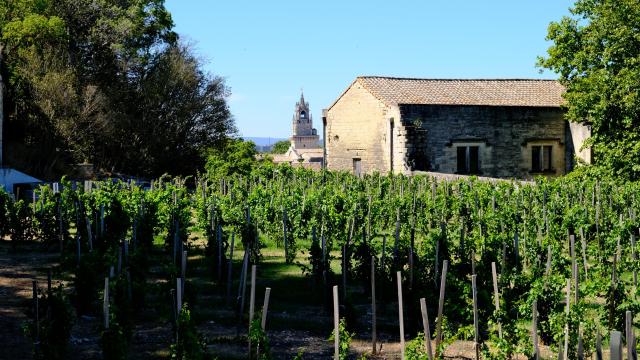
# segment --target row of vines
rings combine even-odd
[[[485,358],[507,359],[517,354],[534,355],[531,339],[532,306],[536,303],[539,340],[558,353],[566,346],[569,358],[595,353],[597,335],[624,329],[626,312],[638,313],[636,238],[639,230],[640,184],[572,178],[529,182],[483,182],[470,178],[447,182],[424,176],[406,177],[375,174],[359,177],[343,173],[265,166],[244,177],[156,180],[149,189],[123,182],[102,182],[82,187],[64,181],[56,192],[50,186],[40,186],[32,203],[12,200],[0,192],[0,235],[9,235],[15,244],[37,238],[49,251],[60,251],[64,268],[74,273],[72,292],[49,290],[41,295],[44,314],[52,314],[51,307],[64,308],[55,312],[63,320],[46,317],[32,331],[42,338],[37,349],[43,358],[53,358],[67,342],[45,341],[46,335],[59,337],[68,332],[71,307],[79,314],[100,314],[101,295],[109,293],[109,319],[105,319],[103,340],[107,358],[125,358],[136,310],[142,307],[149,268],[149,253],[154,246],[162,248],[167,277],[167,295],[181,275],[180,256],[188,246],[189,230],[198,228],[207,240],[206,253],[211,260],[213,281],[230,297],[230,253],[244,249],[246,263],[260,264],[266,241],[284,249],[286,263],[296,263],[318,286],[325,289],[328,307],[331,286],[340,285],[347,330],[362,331],[355,305],[371,295],[371,278],[374,274],[380,303],[393,303],[396,292],[396,272],[400,272],[404,296],[406,333],[419,338],[423,326],[419,299],[425,298],[430,322],[442,328],[441,350],[453,341],[474,339],[471,275],[476,275],[480,350]],[[190,322],[188,304],[198,300],[186,291],[182,308],[171,312],[175,329],[173,352],[179,359],[204,357],[205,347]],[[407,358],[429,358],[425,348],[414,344],[407,348]],[[446,285],[442,316],[437,319],[441,283]],[[492,264],[497,267],[498,309],[492,274]],[[448,264],[445,282],[441,281],[444,261]],[[566,294],[567,279],[571,279],[569,302]],[[102,287],[108,277],[108,292]],[[341,262],[339,271],[332,263]]]

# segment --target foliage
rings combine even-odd
[[[173,21],[162,0],[130,0],[115,2],[104,0],[37,0],[0,1],[0,50],[6,93],[4,100],[8,152],[6,162],[40,177],[52,177],[66,170],[69,165],[82,162],[92,162],[99,170],[124,172],[141,176],[158,176],[164,173],[191,174],[204,164],[203,151],[210,147],[219,146],[226,137],[236,132],[226,101],[229,91],[222,78],[205,73],[201,62],[190,47],[180,42],[173,28]]]
[[[338,333],[339,339],[339,348],[338,346],[339,354],[339,360],[345,360],[348,358],[350,345],[354,334],[347,331],[346,326],[346,322],[344,318],[340,318]],[[334,330],[328,340],[333,344],[335,340],[335,332]]]
[[[255,157],[257,153],[255,144],[251,141],[244,141],[240,139],[228,139],[222,148],[214,148],[209,150],[205,168],[209,177],[217,179],[235,174],[240,175],[248,175],[256,164],[257,161]]]
[[[116,321],[111,321],[108,329],[105,329],[102,333],[101,343],[103,352],[103,358],[106,360],[123,360],[127,359],[127,355],[129,342],[124,329]]]
[[[62,284],[51,291],[39,296],[39,340],[38,349],[34,356],[37,359],[48,359],[55,360],[68,358],[68,350],[71,331],[74,321],[71,307],[64,293]],[[29,330],[29,336],[34,338],[35,336],[33,325]]]
[[[633,0],[578,0],[571,11],[571,15],[549,25],[547,39],[554,43],[548,50],[548,57],[539,59],[539,65],[552,70],[560,75],[560,81],[566,88],[567,117],[570,121],[586,123],[591,126],[593,150],[595,161],[620,177],[638,179],[640,174],[640,118],[637,113],[640,108],[640,85],[638,78],[640,71],[640,63],[637,59],[637,50],[640,46],[639,30],[640,26],[640,4]]]
[[[288,140],[281,140],[273,144],[271,151],[272,154],[283,154],[287,152],[291,144],[292,143]]]
[[[203,359],[205,354],[205,343],[201,337],[197,332],[192,320],[190,311],[186,302],[183,306],[178,318],[178,327],[177,325],[178,338],[175,344],[171,345],[171,359],[186,360],[186,359],[193,360]]]
[[[272,359],[271,350],[268,336],[264,330],[261,325],[261,315],[262,314],[258,313],[251,323],[249,334],[249,340],[255,347],[256,351],[252,358],[257,358],[259,360],[268,360]],[[255,354],[260,354],[256,357]],[[254,351],[252,347],[252,352]]]

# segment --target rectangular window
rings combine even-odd
[[[457,146],[457,173],[462,174],[479,174],[480,169],[479,160],[479,146]]]
[[[532,172],[539,172],[552,171],[552,146],[548,145],[538,145],[536,146],[532,146],[532,166],[531,168]]]
[[[353,174],[359,177],[361,176],[362,169],[361,171],[361,159],[357,158],[354,158],[353,161]]]

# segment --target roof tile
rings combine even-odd
[[[562,95],[565,89],[560,83],[554,80],[514,79],[422,79],[363,76],[356,79],[375,96],[388,105],[411,104],[452,105],[516,106],[543,107],[560,107],[563,102]]]

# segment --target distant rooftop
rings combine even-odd
[[[518,106],[541,107],[560,107],[563,102],[562,95],[565,89],[560,83],[554,80],[520,79],[423,79],[368,76],[362,76],[353,81],[359,83],[376,97],[389,106],[401,104],[450,105]]]

